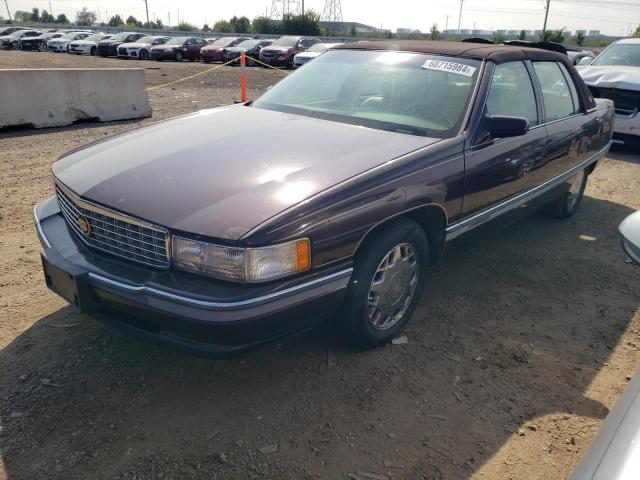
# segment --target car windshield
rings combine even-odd
[[[154,41],[156,37],[152,36],[145,36],[135,41],[137,43],[150,44]]]
[[[125,40],[130,34],[131,36],[131,32],[123,32],[116,34],[111,37],[110,40],[116,41],[120,41]]]
[[[254,47],[261,41],[259,40],[246,40],[236,45],[240,48],[244,48],[249,49]]]
[[[212,42],[211,45],[218,46],[226,46],[233,42],[236,39],[232,37],[222,37]]]
[[[284,112],[402,133],[446,138],[456,135],[462,122],[479,71],[480,61],[414,53],[369,51],[330,50],[315,60],[278,83],[255,102],[254,107]]]
[[[175,37],[177,38],[173,38],[168,41],[167,41],[165,45],[181,45],[188,39],[185,37]]]
[[[96,42],[101,40],[105,38],[105,35],[103,34],[95,34],[87,37],[83,40]]]
[[[640,44],[633,44],[615,44],[605,50],[592,64],[601,66],[606,65],[627,66],[640,67]]]
[[[293,47],[295,46],[298,40],[298,37],[281,37],[275,41],[272,46]]]

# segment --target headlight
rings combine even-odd
[[[228,280],[251,282],[257,282],[271,280],[307,270],[311,267],[310,242],[306,238],[270,246],[257,248],[242,248],[222,246],[179,237],[173,237],[173,243],[174,261],[177,268]]]

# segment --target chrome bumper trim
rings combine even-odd
[[[51,248],[51,245],[44,233],[37,213],[37,205],[35,205],[32,210],[33,214],[33,219],[37,232],[39,238],[42,244],[47,248]]]

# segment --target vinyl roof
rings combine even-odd
[[[368,41],[353,43],[347,43],[334,48],[339,49],[372,50],[388,50],[446,55],[481,60],[488,60],[498,63],[521,60],[562,60],[567,57],[559,53],[537,48],[518,46],[497,45],[476,43],[445,41],[388,40],[383,41]]]

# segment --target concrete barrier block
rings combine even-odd
[[[149,117],[151,112],[145,85],[144,69],[110,68],[108,69],[14,69],[0,70],[0,127],[20,125],[31,125],[37,128],[69,125],[78,120],[89,120],[108,121]]]

